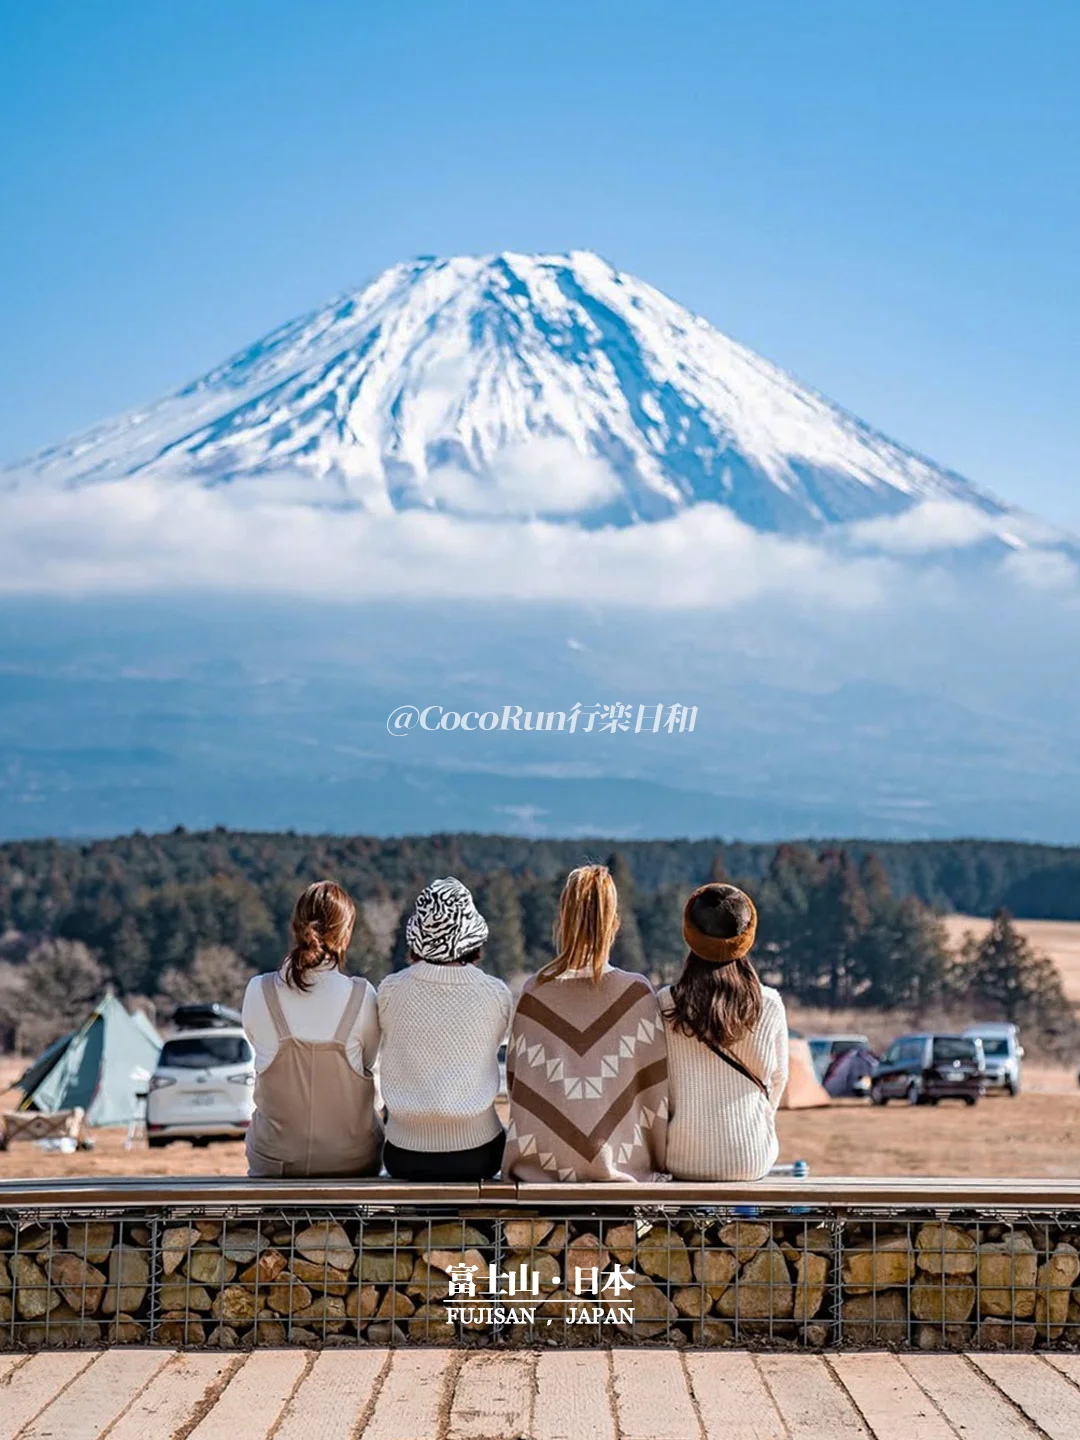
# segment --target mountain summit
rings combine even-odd
[[[541,518],[595,527],[658,520],[701,502],[720,503],[759,531],[810,535],[832,524],[895,515],[925,500],[960,502],[994,518],[1009,512],[968,482],[887,439],[646,284],[586,251],[564,255],[425,258],[391,267],[366,287],[283,326],[180,391],[51,448],[3,474],[1,489],[45,482],[67,489],[137,474],[158,480],[241,487],[254,481],[292,502],[349,507],[377,515],[421,507],[464,517]]]

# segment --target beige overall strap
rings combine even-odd
[[[352,978],[351,982],[352,990],[332,1039],[334,1043],[345,1044],[357,1019],[365,994],[365,983],[362,979]]]
[[[277,992],[277,977],[273,973],[262,976],[262,992],[279,1041],[289,1038],[291,1033],[282,1008]]]

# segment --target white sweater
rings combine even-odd
[[[763,986],[763,1010],[755,1030],[730,1047],[730,1052],[765,1082],[769,1090],[768,1100],[757,1087],[698,1040],[677,1032],[671,1022],[671,987],[661,990],[659,998],[667,1032],[670,1104],[667,1141],[667,1166],[675,1179],[713,1181],[758,1180],[768,1173],[779,1153],[774,1117],[788,1079],[788,1030],[782,998],[774,988]]]
[[[277,992],[290,1032],[301,1041],[324,1042],[332,1039],[351,993],[352,980],[331,964],[309,971],[312,986],[306,993],[285,985],[280,970]],[[242,1011],[243,1027],[255,1051],[255,1072],[261,1074],[274,1058],[278,1047],[276,1031],[262,991],[260,976],[250,981],[245,994]],[[379,1026],[375,989],[365,980],[361,980],[365,993],[357,1018],[347,1039],[346,1050],[351,1067],[358,1073],[371,1072],[379,1042]]]
[[[383,979],[378,989],[378,1016],[381,1029],[380,1076],[382,1096],[387,1110],[386,1139],[405,1150],[440,1153],[475,1148],[495,1139],[502,1127],[494,1106],[499,1087],[498,1051],[506,1036],[512,1008],[511,993],[504,983],[471,965],[438,965],[420,961]]]

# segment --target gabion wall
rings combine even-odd
[[[987,1348],[1075,1348],[1080,1340],[1080,1216],[952,1216],[948,1219],[775,1212],[741,1219],[729,1211],[628,1212],[622,1215],[409,1211],[370,1213],[363,1208],[249,1213],[224,1217],[159,1208],[104,1213],[93,1219],[30,1211],[0,1211],[0,1349],[115,1344],[241,1348],[257,1345],[521,1345],[646,1343],[695,1346]]]

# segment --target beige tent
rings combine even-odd
[[[799,1109],[826,1106],[831,1103],[830,1096],[817,1079],[808,1043],[804,1038],[789,1037],[789,1073],[788,1082],[780,1103],[780,1109]]]

